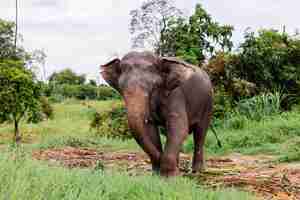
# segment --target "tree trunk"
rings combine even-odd
[[[19,121],[18,120],[14,120],[15,135],[14,138],[16,143],[19,144],[21,140],[21,136],[19,130]]]

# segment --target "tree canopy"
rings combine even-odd
[[[179,57],[193,64],[201,64],[205,59],[207,55],[211,56],[216,54],[216,52],[221,51],[231,50],[233,44],[231,40],[232,32],[234,27],[227,25],[221,25],[217,22],[212,19],[212,18],[201,5],[197,3],[194,14],[188,18],[178,18],[170,23],[166,31],[164,39],[161,43],[166,46],[162,49],[166,49],[168,55],[173,56]]]
[[[24,67],[24,63],[20,61],[8,60],[0,61],[0,118],[0,122],[10,121],[14,121],[15,133],[15,138],[16,142],[20,142],[21,136],[19,130],[19,123],[26,115],[35,114],[39,109],[40,101],[39,103],[40,95],[40,89],[39,85],[35,81],[34,76],[32,72]]]
[[[130,12],[131,18],[130,27],[130,31],[132,35],[133,48],[151,48],[159,55],[163,55],[166,53],[164,49],[165,46],[164,43],[166,39],[165,36],[166,31],[171,21],[182,16],[182,11],[174,6],[174,2],[171,0],[148,0],[143,2],[142,6],[138,9],[133,10]]]
[[[14,26],[15,26],[13,22],[11,22],[0,19],[0,60],[7,59],[19,60],[21,59],[25,60],[28,59],[28,55],[29,56],[24,50],[22,47],[17,47],[17,49],[15,49],[14,40]]]
[[[85,75],[78,75],[70,69],[65,69],[59,72],[54,72],[49,78],[49,82],[51,83],[60,84],[60,85],[64,84],[75,85],[80,85],[85,83],[86,79]]]

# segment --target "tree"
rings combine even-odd
[[[300,89],[300,40],[294,37],[289,36],[287,33],[274,30],[267,30],[263,29],[258,31],[257,33],[247,31],[245,34],[245,41],[240,45],[238,54],[233,56],[226,67],[227,75],[228,79],[238,78],[246,80],[255,84],[260,92],[267,91],[271,91],[275,88],[280,89],[287,93],[291,96],[298,97]]]
[[[231,40],[232,32],[234,27],[227,25],[221,25],[217,22],[213,21],[212,17],[206,11],[201,5],[202,4],[197,4],[193,15],[186,19],[184,18],[178,18],[175,20],[171,21],[169,25],[165,31],[164,41],[159,42],[164,46],[163,49],[171,56],[175,56],[180,57],[187,61],[191,63],[200,65],[205,59],[207,55],[211,56],[215,54],[219,51],[231,50],[233,44]]]
[[[56,72],[51,75],[48,82],[53,83],[60,85],[64,84],[77,85],[81,85],[85,83],[86,79],[85,75],[78,75],[70,69],[65,69],[60,72],[56,73]]]
[[[19,47],[15,48],[15,29],[14,31],[15,24],[12,22],[7,21],[0,19],[0,61],[4,59],[23,60],[28,60],[29,58],[29,56],[22,47]]]
[[[165,50],[163,49],[165,40],[165,33],[169,24],[172,20],[181,17],[182,13],[179,9],[175,7],[172,0],[148,0],[143,2],[141,8],[134,10],[130,11],[131,18],[130,27],[130,31],[132,35],[133,48],[151,48],[159,55],[165,55]]]
[[[1,18],[0,21],[0,59],[9,58],[15,57],[14,56],[15,52],[14,51],[14,33],[13,26],[14,28],[14,23],[2,20]]]
[[[91,79],[89,80],[89,84],[93,86],[97,86],[97,84],[95,80]]]
[[[46,60],[47,56],[44,50],[42,49],[35,49],[31,54],[31,58],[28,64],[33,71],[35,71],[35,73],[40,75],[40,80],[44,80],[42,81],[46,82],[47,76],[46,68],[45,63],[46,65]]]
[[[28,114],[32,113],[36,113],[39,109],[40,89],[39,85],[35,81],[34,76],[32,72],[24,67],[24,63],[21,61],[5,60],[0,62],[0,119],[0,123],[7,121],[14,121],[14,137],[16,142],[19,143],[21,139],[21,135],[19,129],[19,124],[22,119]]]

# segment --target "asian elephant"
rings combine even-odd
[[[194,145],[194,150],[192,166],[193,173],[201,170],[203,166],[203,148],[207,130],[211,120],[213,105],[213,91],[212,84],[207,73],[200,69],[177,59],[171,58],[160,57],[148,52],[130,52],[121,59],[115,59],[106,64],[101,66],[101,73],[106,82],[114,88],[119,91],[124,99],[127,110],[128,123],[134,137],[137,142],[150,158],[153,170],[160,173],[163,176],[174,176],[178,174],[179,155],[183,142],[191,132],[193,133]],[[167,131],[166,139],[166,143],[163,150],[157,125],[165,126]]]

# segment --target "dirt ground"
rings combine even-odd
[[[263,199],[290,200],[300,200],[300,163],[286,164],[276,164],[273,157],[264,155],[246,156],[238,154],[234,154],[227,156],[210,158],[206,160],[206,168],[204,172],[197,174],[190,174],[191,155],[181,154],[180,169],[183,175],[195,180],[200,184],[210,188],[223,187],[237,187],[244,190],[252,192]],[[33,156],[35,159],[48,161],[53,164],[60,164],[70,168],[86,168],[86,167],[103,170],[118,169],[116,170],[126,171],[131,175],[151,174],[151,169],[150,162],[145,154],[138,152],[130,152],[126,151],[110,152],[100,151],[95,149],[66,147],[62,149],[52,149],[34,152]]]

